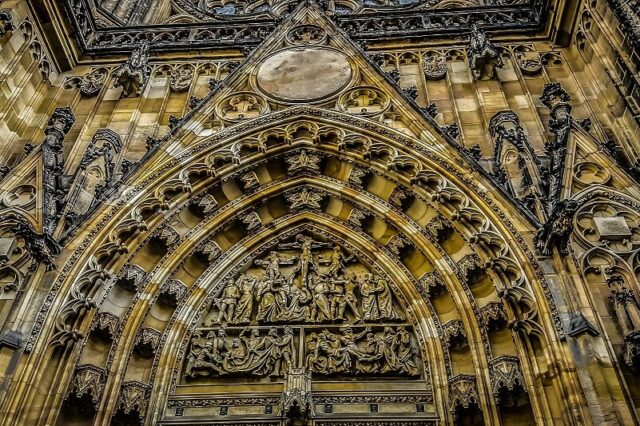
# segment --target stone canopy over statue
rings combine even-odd
[[[388,279],[379,273],[374,273],[354,256],[336,244],[320,241],[308,235],[298,234],[291,241],[281,243],[262,257],[254,260],[246,271],[226,280],[214,296],[209,311],[192,337],[184,374],[188,378],[208,376],[286,376],[290,368],[304,367],[316,375],[380,375],[419,376],[420,370],[414,336]]]

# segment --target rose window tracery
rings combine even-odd
[[[637,214],[628,208],[616,203],[590,203],[580,208],[576,215],[576,222],[579,233],[579,238],[589,246],[604,246],[618,253],[634,251],[640,244],[640,222]]]

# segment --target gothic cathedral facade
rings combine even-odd
[[[0,426],[162,425],[399,426],[458,425],[640,425],[640,0],[5,0],[0,3]]]

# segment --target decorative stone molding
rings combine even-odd
[[[303,149],[295,154],[285,158],[288,169],[288,175],[292,176],[305,173],[313,174],[320,173],[320,165],[322,160],[322,156],[311,153],[304,149]]]
[[[481,308],[480,309],[480,323],[489,330],[503,330],[507,325],[508,320],[506,312],[502,303],[498,301],[488,303]]]
[[[104,391],[106,374],[105,370],[94,365],[86,364],[77,367],[74,373],[68,395],[73,395],[77,398],[81,398],[85,395],[90,396],[94,407],[96,409]]]
[[[80,92],[83,96],[90,97],[96,96],[104,86],[105,83],[108,76],[108,70],[105,68],[96,68],[81,77],[79,87]]]
[[[216,106],[216,113],[218,118],[231,123],[253,118],[269,112],[269,106],[265,98],[253,92],[237,92],[222,99]]]
[[[440,80],[446,76],[447,72],[446,56],[438,54],[434,54],[426,57],[423,62],[423,68],[424,74],[427,80]]]
[[[465,374],[460,374],[450,378],[448,381],[449,387],[449,406],[451,412],[455,412],[458,408],[467,409],[471,408],[473,406],[479,407],[479,398],[476,386],[476,380],[474,376]]]
[[[354,114],[366,116],[371,116],[382,113],[388,109],[391,104],[389,96],[377,88],[368,86],[352,88],[339,97],[337,104],[340,110]]]
[[[466,348],[468,344],[466,333],[462,321],[458,319],[452,319],[443,324],[442,323],[443,340],[449,348],[458,350]]]
[[[193,78],[194,72],[194,66],[191,64],[182,64],[173,69],[169,81],[169,86],[172,91],[178,93],[184,92],[188,90],[191,84]]]
[[[144,357],[150,357],[154,355],[157,348],[159,344],[161,336],[160,332],[154,329],[150,328],[141,328],[136,336],[135,343],[135,349],[137,353]]]
[[[95,317],[93,325],[92,330],[108,338],[108,339],[112,339],[115,337],[120,321],[119,317],[111,313],[107,312],[98,312]]]
[[[140,418],[144,418],[146,414],[148,399],[148,394],[150,389],[150,385],[137,381],[129,381],[122,384],[120,395],[118,402],[118,409],[122,411],[125,414],[129,414],[133,412],[137,412]]]
[[[137,292],[140,288],[145,279],[147,274],[140,266],[132,264],[126,264],[123,268],[118,280],[119,285],[127,290]]]
[[[497,404],[508,407],[517,405],[517,398],[527,393],[524,380],[521,372],[518,357],[504,355],[494,358],[490,363],[490,374],[492,381],[492,392],[496,400]]]
[[[171,306],[175,307],[182,298],[186,295],[187,291],[186,285],[179,280],[175,279],[168,279],[162,286],[160,292],[160,296],[165,302]]]
[[[634,374],[640,374],[640,341],[637,339],[625,339],[625,340],[622,346],[622,353],[623,359],[626,365],[631,369]]]
[[[293,28],[286,34],[286,39],[289,43],[294,45],[317,44],[325,44],[327,39],[327,33],[323,28],[316,25],[307,24],[305,25],[300,25]]]

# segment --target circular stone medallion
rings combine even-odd
[[[257,73],[257,83],[261,90],[275,99],[292,102],[311,102],[326,98],[337,93],[349,83],[352,75],[352,68],[346,56],[338,51],[324,47],[314,47],[308,46],[292,48],[278,52],[265,60],[260,66]]]

